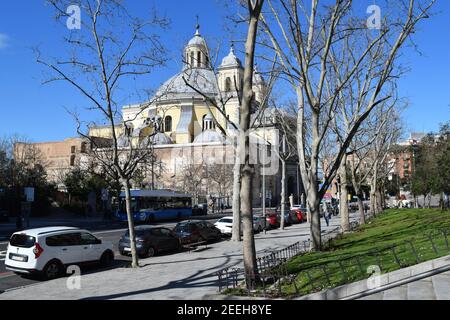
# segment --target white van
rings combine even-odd
[[[5,261],[5,268],[18,274],[36,274],[41,275],[46,279],[52,279],[56,278],[64,273],[67,266],[82,264],[90,262],[99,262],[103,265],[107,266],[114,260],[113,245],[109,243],[104,243],[93,235],[88,231],[70,227],[47,227],[27,230],[14,233],[11,237],[8,246]]]

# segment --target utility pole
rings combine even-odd
[[[264,147],[263,154],[262,173],[262,208],[264,223],[264,232],[266,235],[267,231],[266,224],[267,222],[266,217],[266,213],[265,202],[266,198],[265,173],[265,165],[266,157],[267,147],[265,143],[266,139],[265,132],[265,127],[264,125],[263,135]]]

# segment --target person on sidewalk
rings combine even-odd
[[[327,204],[326,202],[323,202],[322,207],[324,219],[325,219],[327,226],[329,226],[329,213],[328,209]]]

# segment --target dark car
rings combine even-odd
[[[298,211],[291,210],[290,212],[289,210],[289,218],[292,224],[298,224],[302,222],[301,212],[299,216]]]
[[[292,224],[292,223],[289,212],[285,212],[285,226],[293,225]],[[277,215],[277,219],[280,226],[281,224],[281,213],[278,213]]]
[[[136,246],[137,252],[140,257],[150,257],[162,251],[175,251],[181,249],[181,243],[178,237],[168,228],[147,226],[138,226],[135,228],[136,238]],[[122,237],[119,242],[119,252],[123,255],[131,255],[129,230]]]
[[[207,207],[205,205],[199,204],[201,205],[195,205],[192,210],[192,215],[195,216],[200,216],[207,215]]]
[[[205,221],[193,220],[185,221],[179,223],[174,227],[173,231],[180,240],[182,244],[198,243],[204,241],[208,242],[213,241],[217,241],[221,239],[221,231],[209,222]]]

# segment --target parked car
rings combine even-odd
[[[289,212],[287,212],[289,211],[285,212],[284,217],[285,215],[285,226],[287,226],[292,225],[292,221],[291,221]],[[277,219],[280,226],[281,224],[281,213],[278,213],[277,215]]]
[[[295,211],[291,210],[290,212],[289,210],[289,218],[292,224],[298,224],[302,222],[302,218],[298,216],[297,211]]]
[[[214,225],[214,226],[220,230],[222,234],[226,235],[230,235],[232,234],[233,222],[233,217],[231,216],[229,217],[224,217],[218,220]]]
[[[280,227],[280,225],[277,214],[275,213],[268,213],[270,214],[266,214],[266,220],[269,227],[270,228],[276,228]]]
[[[192,210],[192,215],[195,216],[200,216],[207,215],[207,207],[201,204],[199,205],[195,205]]]
[[[257,232],[261,232],[265,229],[267,224],[264,218],[265,217],[259,216],[253,216],[253,228],[255,233]]]
[[[68,265],[78,265],[88,263],[97,262],[104,266],[109,266],[114,259],[113,245],[97,238],[88,231],[70,227],[46,227],[17,232],[12,235],[9,242],[5,262],[5,268],[18,274],[42,275],[44,279],[54,279],[64,274]]]
[[[307,208],[303,206],[299,205],[293,205],[295,206],[291,207],[291,211],[292,211],[296,212],[297,216],[301,223],[302,222],[306,222],[307,220]]]
[[[208,222],[204,221],[194,220],[189,220],[178,223],[173,230],[175,234],[180,240],[182,244],[196,243],[204,241],[210,242],[211,241],[216,241],[220,240],[222,236],[221,231],[212,224]]]
[[[141,257],[151,257],[163,251],[175,251],[181,249],[181,243],[179,238],[169,228],[148,226],[143,225],[135,227],[136,244],[137,254]],[[119,242],[119,251],[121,255],[131,255],[131,250],[129,230],[121,238]]]

